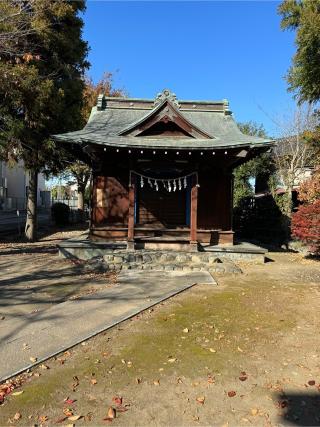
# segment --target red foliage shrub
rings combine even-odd
[[[316,200],[314,203],[300,206],[297,212],[292,216],[291,231],[293,236],[310,245],[311,251],[317,253],[315,254],[320,254],[320,200]]]
[[[312,176],[308,179],[300,184],[298,199],[303,202],[306,203],[314,203],[315,201],[320,199],[320,167],[318,166],[314,171]]]

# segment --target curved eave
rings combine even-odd
[[[252,140],[248,139],[241,141],[234,140],[224,141],[217,139],[213,140],[203,139],[172,139],[161,139],[141,138],[133,137],[129,139],[128,137],[122,137],[101,139],[97,138],[93,139],[82,137],[74,139],[75,138],[68,138],[68,135],[63,136],[57,135],[52,137],[58,141],[63,142],[75,143],[83,145],[93,144],[111,148],[142,149],[156,149],[177,150],[175,149],[192,151],[201,150],[214,150],[246,147],[255,148],[268,148],[274,145],[274,140]]]

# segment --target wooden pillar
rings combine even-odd
[[[197,183],[195,179],[193,179],[193,183],[191,191],[191,196],[190,217],[190,244],[195,246],[196,249],[197,247],[197,215],[198,193],[198,188]]]
[[[135,178],[133,175],[131,178],[131,182],[129,186],[129,203],[128,224],[128,229],[127,248],[129,250],[134,250],[134,220],[135,198]]]

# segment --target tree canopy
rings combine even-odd
[[[0,141],[1,153],[4,158],[14,157],[23,159],[25,166],[30,172],[30,181],[28,199],[28,211],[29,231],[27,235],[31,240],[35,239],[37,173],[45,167],[56,171],[61,165],[61,151],[49,137],[53,134],[75,130],[81,127],[82,96],[84,88],[83,74],[89,64],[87,60],[88,46],[82,38],[83,21],[79,15],[85,8],[85,2],[81,0],[73,2],[66,0],[27,0],[22,3],[28,6],[29,19],[24,30],[31,29],[23,36],[16,36],[16,48],[19,53],[19,45],[24,48],[20,51],[25,51],[25,45],[31,50],[22,54],[9,52],[2,47],[0,69],[0,97],[2,101],[0,109]],[[5,0],[0,3],[0,17],[3,11],[7,14],[15,14],[17,2],[13,0]],[[19,33],[19,21],[11,20],[9,31]]]
[[[294,92],[296,97],[300,103],[305,102],[313,103],[320,100],[320,0],[285,0],[279,5],[278,12],[282,16],[281,28],[285,30],[296,30],[296,38],[295,40],[297,49],[292,61],[292,65],[289,70],[287,75],[287,79],[289,86],[289,90]]]

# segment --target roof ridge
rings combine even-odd
[[[120,101],[141,101],[151,103],[153,104],[155,100],[153,97],[153,99],[149,98],[140,98],[124,97],[120,97],[104,96],[105,101],[111,100]],[[223,105],[226,104],[226,99],[218,100],[194,100],[176,99],[180,102],[187,103],[193,104],[191,103],[198,104],[219,104]]]

